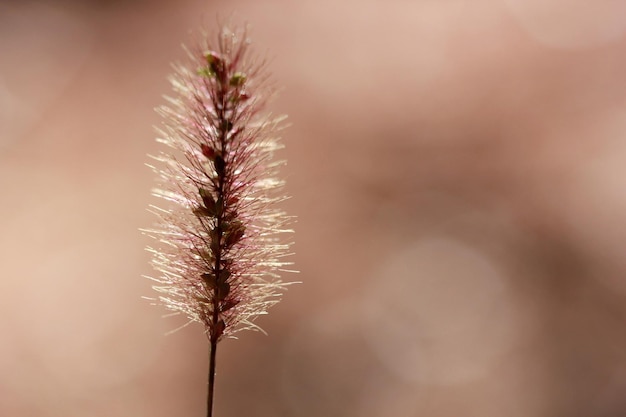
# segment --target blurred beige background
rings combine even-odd
[[[191,30],[234,12],[250,23],[258,51],[274,57],[270,67],[284,91],[272,109],[289,115],[292,126],[285,135],[289,200],[286,209],[298,216],[295,260],[303,284],[291,288],[281,304],[259,322],[271,335],[251,333],[219,345],[215,416],[298,417],[616,417],[626,415],[626,186],[626,2],[617,0],[462,0],[84,1],[0,1],[0,417],[204,416],[207,346],[199,326],[190,326],[168,337],[164,334],[184,323],[182,318],[161,318],[165,311],[140,298],[151,295],[146,240],[137,230],[153,223],[147,208],[153,179],[145,154],[157,150],[152,126],[160,122],[153,110],[170,90],[166,78]]]

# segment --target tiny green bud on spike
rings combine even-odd
[[[230,85],[234,87],[239,87],[243,85],[246,81],[247,78],[245,74],[241,72],[236,72],[231,76],[230,81]]]

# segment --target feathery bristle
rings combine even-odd
[[[186,314],[191,320],[202,322],[211,341],[216,342],[243,329],[260,329],[252,322],[278,300],[286,284],[281,281],[278,273],[289,263],[284,261],[290,246],[281,236],[292,231],[287,228],[291,219],[276,206],[287,197],[279,193],[284,183],[276,175],[281,162],[274,161],[274,152],[280,148],[277,136],[285,117],[273,117],[263,109],[272,94],[264,64],[250,55],[246,29],[235,31],[223,27],[214,42],[206,41],[188,51],[189,58],[185,64],[176,65],[171,81],[176,96],[167,98],[167,104],[157,110],[165,121],[158,140],[167,146],[166,150],[153,157],[159,184],[153,194],[169,202],[165,208],[152,208],[160,221],[156,227],[146,232],[159,242],[156,248],[148,248],[153,257],[152,264],[159,276],[151,278],[158,283],[153,287],[160,293],[159,300],[169,309]]]

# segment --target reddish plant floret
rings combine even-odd
[[[272,93],[263,63],[251,58],[245,30],[236,32],[226,28],[218,34],[216,43],[204,42],[189,51],[189,62],[175,67],[176,71],[171,80],[176,95],[158,110],[165,120],[159,141],[167,146],[167,150],[153,157],[158,163],[153,167],[159,178],[159,187],[154,194],[172,203],[166,208],[151,207],[160,219],[158,226],[148,232],[161,244],[148,250],[153,254],[152,264],[158,273],[155,289],[162,294],[158,299],[172,310],[186,314],[190,319],[203,323],[212,344],[243,329],[259,329],[252,321],[277,302],[285,285],[278,275],[288,263],[282,260],[291,246],[280,237],[286,231],[290,218],[275,205],[286,198],[278,193],[284,183],[275,176],[280,163],[273,160],[274,152],[281,147],[276,136],[284,117],[274,118],[263,112],[266,102]]]

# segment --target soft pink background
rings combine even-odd
[[[271,335],[249,333],[219,346],[216,417],[614,417],[626,415],[626,2],[605,0],[462,0],[86,1],[0,1],[0,416],[15,417],[188,417],[204,416],[207,345],[199,326],[190,326],[168,337],[164,334],[186,322],[181,318],[161,318],[165,311],[140,298],[151,295],[146,239],[137,231],[155,220],[147,211],[153,179],[145,154],[157,150],[152,126],[160,122],[153,111],[168,91],[169,62],[183,56],[179,45],[190,38],[188,30],[215,23],[215,14],[250,21],[258,52],[274,57],[270,66],[283,92],[271,109],[288,114],[293,125],[285,134],[289,201],[285,208],[298,217],[294,262],[301,273],[288,279],[301,280],[260,323]]]

